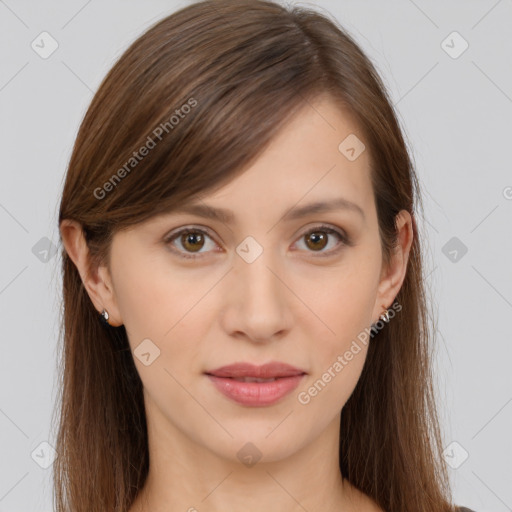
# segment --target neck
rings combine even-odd
[[[338,414],[323,432],[318,433],[314,442],[297,449],[293,446],[280,448],[280,455],[285,451],[290,451],[288,456],[275,458],[259,451],[256,442],[252,444],[243,441],[230,439],[231,450],[220,449],[222,453],[214,453],[196,440],[191,440],[184,432],[164,421],[148,421],[148,433],[150,457],[150,467],[148,479],[129,512],[165,512],[180,510],[193,512],[203,510],[228,512],[232,511],[257,512],[264,510],[271,512],[301,512],[305,510],[348,511],[363,510],[355,505],[361,502],[361,494],[342,478],[339,467],[339,416]],[[157,411],[152,411],[148,418],[157,419]]]

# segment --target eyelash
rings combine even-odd
[[[313,228],[302,234],[299,238],[299,240],[306,236],[319,231],[323,231],[329,234],[333,234],[338,236],[341,243],[338,247],[329,251],[315,254],[319,257],[326,257],[337,253],[341,249],[343,245],[351,247],[352,243],[348,236],[342,232],[327,225],[322,224]],[[167,245],[184,233],[200,233],[213,238],[209,231],[201,228],[196,228],[192,226],[188,226],[172,233],[168,236],[164,240]],[[183,252],[172,247],[173,252],[177,252],[182,257],[188,259],[196,259],[201,258],[203,253],[196,253],[199,255],[190,255],[190,253]]]

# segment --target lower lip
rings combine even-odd
[[[275,403],[295,389],[299,384],[305,374],[288,377],[279,378],[274,381],[268,382],[244,382],[235,380],[231,378],[219,377],[207,375],[218,390],[223,394],[229,398],[240,404],[251,406],[265,406]]]

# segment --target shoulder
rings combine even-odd
[[[456,512],[475,512],[474,510],[464,507],[457,507]]]

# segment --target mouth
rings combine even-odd
[[[205,374],[220,393],[239,404],[249,406],[267,406],[278,402],[296,388],[307,373],[295,367],[282,363],[272,363],[257,367],[248,363],[238,363],[233,365],[223,367]]]

